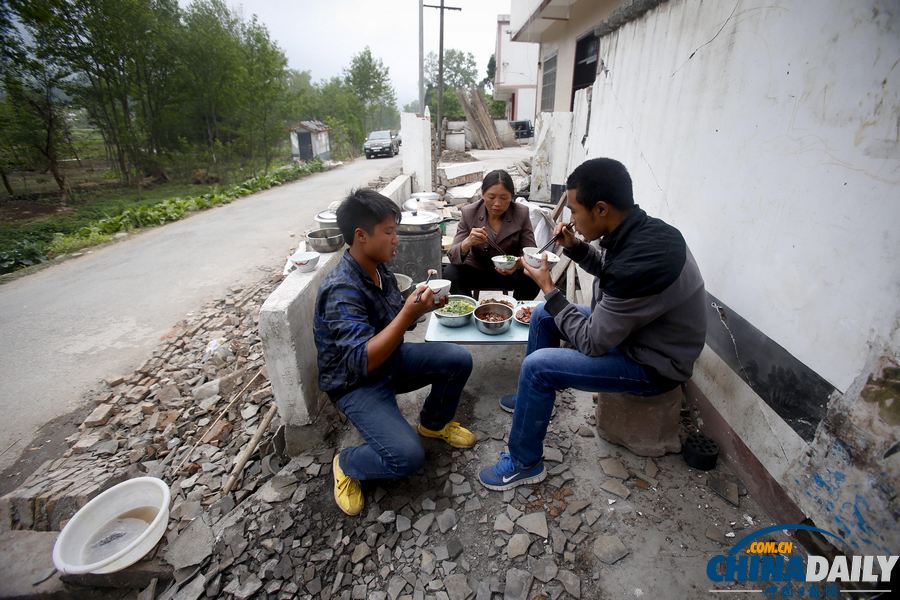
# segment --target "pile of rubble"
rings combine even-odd
[[[3,498],[10,529],[54,530],[97,493],[131,476],[146,474],[162,477],[171,483],[174,501],[172,514],[190,519],[217,499],[231,463],[253,434],[273,395],[266,378],[257,324],[259,308],[281,277],[274,274],[248,289],[233,287],[229,295],[176,326],[164,342],[134,374],[107,381],[108,389],[96,398],[97,405],[75,434],[66,440],[72,445],[61,459],[47,461],[18,488]],[[249,463],[243,475],[243,485],[234,496],[240,501],[271,475],[270,460],[256,460]]]
[[[447,149],[443,151],[439,162],[444,163],[475,162],[479,160],[467,152],[462,152],[460,151]]]

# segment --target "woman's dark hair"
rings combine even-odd
[[[338,226],[347,244],[352,246],[356,228],[361,228],[370,234],[374,231],[374,226],[391,216],[399,224],[401,217],[401,212],[398,206],[390,199],[372,189],[358,189],[352,191],[339,206],[336,212]]]
[[[623,164],[613,159],[607,158],[597,158],[586,161],[577,167],[569,176],[566,183],[566,189],[576,191],[575,198],[577,202],[586,208],[591,209],[600,201],[604,201],[619,210],[628,210],[634,206],[632,183],[629,173]]]
[[[490,172],[484,177],[481,189],[483,193],[495,185],[500,184],[515,198],[515,189],[513,181],[509,173],[502,169],[498,169]]]

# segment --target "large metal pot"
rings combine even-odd
[[[413,212],[420,211],[430,211],[440,209],[442,205],[439,194],[432,192],[418,192],[412,194],[408,200],[403,205],[404,210]]]
[[[335,210],[329,209],[318,213],[315,217],[316,224],[319,224],[320,228],[335,228],[337,225],[337,218]]]
[[[439,214],[427,211],[405,211],[401,213],[401,220],[397,230],[401,233],[426,233],[434,230],[442,223],[451,220],[442,218]]]

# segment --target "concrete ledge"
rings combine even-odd
[[[408,199],[412,193],[412,177],[407,174],[401,174],[395,178],[380,191],[381,194],[392,199],[397,205],[402,207],[403,203]]]
[[[315,421],[321,407],[328,399],[318,387],[317,355],[313,335],[314,312],[316,295],[325,276],[336,266],[343,255],[343,249],[333,253],[323,254],[316,269],[309,273],[292,272],[269,296],[260,310],[259,329],[267,368],[279,414],[283,423],[292,426],[308,425]]]

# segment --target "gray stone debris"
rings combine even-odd
[[[529,534],[515,534],[510,539],[507,545],[507,554],[510,559],[513,559],[523,555],[527,552],[532,540]]]
[[[725,474],[714,471],[707,474],[707,486],[711,489],[718,495],[733,505],[739,507],[739,489],[737,483],[729,479]]]
[[[212,554],[215,538],[212,529],[207,521],[207,517],[203,516],[194,520],[182,533],[169,543],[164,554],[165,559],[175,570],[199,564]]]
[[[395,512],[390,510],[386,510],[377,518],[377,522],[386,525],[394,522],[396,518]]]
[[[627,549],[617,536],[602,535],[597,537],[593,546],[593,552],[604,563],[611,565],[615,563],[629,553]]]
[[[567,593],[577,599],[581,598],[581,583],[579,578],[571,571],[560,569],[556,577],[558,581],[560,581],[564,587]]]
[[[545,446],[544,449],[543,457],[545,461],[560,463],[563,461],[563,453],[559,449]]]
[[[530,533],[537,535],[545,540],[549,534],[545,511],[541,511],[528,514],[521,517],[515,523]]]
[[[552,558],[544,558],[535,562],[532,566],[531,571],[536,579],[544,583],[546,583],[552,580],[557,576],[558,568],[556,564]]]
[[[467,600],[472,593],[473,593],[468,584],[467,577],[462,574],[453,574],[444,578],[444,585],[450,600]]]
[[[371,550],[368,544],[364,542],[360,542],[354,549],[351,558],[352,563],[356,564],[371,554]]]
[[[403,515],[397,515],[396,520],[396,532],[401,533],[408,531],[411,527],[411,523],[409,518]]]
[[[421,517],[413,524],[413,528],[420,533],[426,533],[430,528],[435,519],[434,513],[428,513]]]
[[[506,576],[506,582],[504,590],[504,600],[527,600],[529,597],[529,593],[533,580],[533,576],[527,571],[514,568],[507,571]]]
[[[627,487],[618,480],[614,479],[610,479],[601,484],[601,488],[624,499],[628,499],[630,492]]]
[[[599,463],[604,473],[611,477],[614,477],[623,480],[628,479],[629,475],[627,470],[621,462],[615,458],[606,458]]]
[[[514,524],[508,517],[505,513],[501,513],[497,515],[493,527],[494,531],[501,531],[510,534],[514,531]]]
[[[447,509],[438,514],[436,518],[441,533],[445,533],[454,527],[458,522],[458,518],[456,512],[450,508]]]

